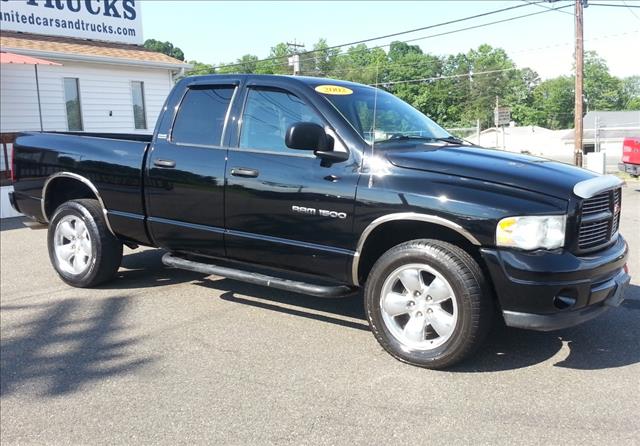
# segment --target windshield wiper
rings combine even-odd
[[[458,138],[454,136],[449,136],[451,137],[435,137],[430,139],[449,143],[459,145],[463,145],[467,142],[462,139]]]
[[[438,141],[445,142],[451,144],[462,145],[466,142],[454,136],[444,137],[428,137],[424,136],[404,135],[398,135],[385,140],[380,141],[376,141],[376,143],[383,143],[396,141],[409,140],[415,140]]]

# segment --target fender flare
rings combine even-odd
[[[393,221],[417,221],[436,224],[453,230],[462,236],[474,245],[481,246],[481,243],[467,230],[458,224],[445,218],[434,215],[416,213],[412,212],[398,213],[385,215],[378,218],[371,222],[363,231],[358,241],[357,247],[352,260],[352,281],[355,286],[359,286],[358,272],[361,254],[367,239],[372,232],[380,225]]]
[[[87,178],[71,172],[57,172],[46,179],[42,188],[41,201],[41,211],[46,222],[50,222],[46,212],[46,195],[50,184],[54,179],[63,177],[66,178],[70,178],[81,182],[89,188],[96,197],[102,209],[108,230],[115,236],[115,234],[110,223],[107,210],[100,194],[94,184]]]

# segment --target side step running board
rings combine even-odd
[[[344,285],[328,286],[312,284],[296,281],[289,280],[248,271],[193,261],[174,256],[170,253],[166,253],[162,258],[162,263],[168,266],[197,272],[207,274],[216,275],[227,278],[263,286],[325,298],[335,298],[344,297],[354,293],[357,289]]]

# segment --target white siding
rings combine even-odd
[[[173,85],[172,77],[169,70],[160,68],[142,68],[119,65],[61,61],[61,66],[38,66],[40,92],[43,126],[44,131],[67,131],[67,123],[63,79],[69,77],[79,79],[81,109],[84,131],[91,132],[136,133],[152,133],[163,104]],[[34,65],[2,64],[0,68],[0,132],[11,132],[40,130],[40,125],[35,77],[35,69]],[[147,130],[136,130],[134,124],[131,81],[144,81],[144,95],[147,117]],[[12,187],[1,187],[0,192],[0,218],[16,215],[8,201],[8,192]]]
[[[0,132],[10,132],[20,130],[40,130],[35,79],[34,66],[30,65],[2,64],[0,67]]]
[[[63,78],[68,77],[79,78],[81,107],[84,130],[88,132],[139,133],[151,133],[164,102],[173,85],[169,70],[131,67],[116,65],[59,61],[63,66],[38,66],[44,131],[67,131],[67,123],[64,99]],[[1,114],[1,132],[29,130],[39,130],[38,108],[35,84],[34,67],[29,65],[2,64]],[[144,90],[148,130],[136,130],[134,126],[131,81],[144,81]]]

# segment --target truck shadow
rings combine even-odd
[[[552,332],[542,333],[505,327],[501,320],[495,320],[492,331],[478,353],[467,361],[453,368],[452,372],[466,373],[502,371],[528,367],[550,360],[560,353],[565,344],[568,349],[567,355],[553,364],[557,367],[591,370],[619,367],[640,362],[640,323],[640,287],[632,284],[626,292],[626,299],[619,308],[614,309],[594,320],[573,328]],[[104,287],[117,289],[154,287],[174,283],[193,282],[193,286],[202,286],[221,293],[219,298],[231,303],[256,307],[332,324],[350,329],[369,331],[361,293],[341,299],[323,299],[244,283],[228,279],[209,278],[202,274],[165,267],[161,261],[163,250],[146,250],[127,255],[123,259],[123,268],[118,275],[118,279]]]
[[[19,229],[29,228],[33,230],[37,230],[46,229],[47,227],[46,225],[40,224],[26,217],[20,216],[16,217],[4,218],[0,219],[0,232],[1,232]]]
[[[162,256],[166,251],[158,249],[147,249],[124,255],[121,266],[114,280],[98,287],[100,289],[122,289],[147,288],[189,282],[195,280],[202,279],[206,275],[199,273],[171,268],[164,265],[161,260]]]
[[[625,294],[626,299],[619,308],[613,308],[598,318],[572,328],[550,332],[537,332],[506,327],[502,321],[495,323],[485,345],[475,357],[455,368],[459,372],[478,372],[516,369],[540,363],[551,359],[560,353],[565,344],[568,350],[564,357],[552,364],[557,367],[586,370],[598,370],[626,366],[640,362],[640,325],[638,321],[640,317],[640,286],[630,285]]]
[[[491,331],[477,354],[448,371],[462,373],[493,372],[519,369],[535,365],[550,360],[560,353],[565,344],[568,348],[568,354],[551,365],[570,369],[597,370],[625,366],[640,362],[640,325],[638,321],[640,314],[640,286],[631,286],[621,307],[613,309],[599,318],[573,328],[551,332],[537,332],[506,327],[501,319],[495,320]],[[195,284],[222,292],[220,299],[230,302],[293,315],[357,330],[369,330],[361,294],[341,299],[322,299],[260,287],[227,279],[213,280],[203,279]]]
[[[96,303],[89,304],[83,299],[70,299],[49,305],[21,306],[4,306],[0,308],[3,312],[12,311],[37,311],[36,316],[25,322],[4,328],[4,333],[0,342],[0,396],[5,397],[22,389],[29,391],[35,389],[42,396],[54,397],[79,391],[94,382],[107,380],[115,376],[131,373],[153,362],[153,358],[132,356],[130,351],[141,339],[127,335],[127,327],[121,320],[131,302],[129,297],[112,297],[101,301],[96,308]]]
[[[315,320],[357,330],[370,331],[362,303],[362,297],[360,293],[348,297],[337,299],[326,299],[258,286],[227,279],[212,280],[204,279],[195,283],[195,284],[223,292],[219,298],[228,302],[249,306]]]

